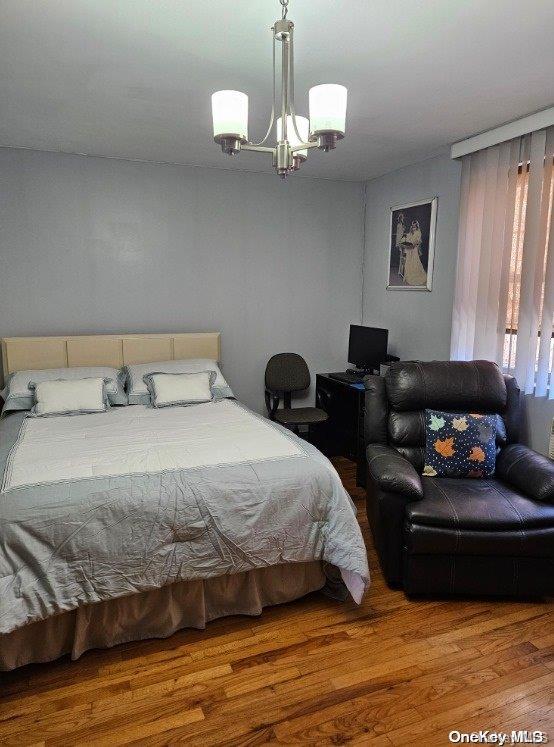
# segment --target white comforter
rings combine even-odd
[[[23,419],[17,412],[0,421],[0,454],[8,454],[0,500],[0,634],[81,606],[157,588],[185,579],[210,578],[278,564],[322,560],[338,568],[354,599],[359,602],[369,582],[366,551],[353,504],[331,464],[313,446],[234,402],[224,401],[186,408],[150,409],[140,405],[118,408],[96,415]]]
[[[113,408],[106,413],[26,419],[9,458],[2,491],[20,487],[87,478],[149,473],[295,457],[308,457],[299,441],[267,420],[256,415],[230,400],[185,407],[152,408],[141,405]]]

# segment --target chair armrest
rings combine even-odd
[[[400,494],[411,500],[420,500],[423,496],[423,489],[421,479],[412,464],[398,453],[395,449],[389,446],[380,444],[372,444],[367,447],[366,454],[369,476],[384,491]]]
[[[546,457],[520,444],[512,444],[503,448],[498,455],[496,465],[496,476],[520,490],[529,497],[535,500],[554,504],[554,462]]]

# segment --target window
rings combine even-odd
[[[554,187],[554,126],[463,156],[462,164],[458,257],[452,327],[451,358],[455,360],[487,359],[496,361],[505,371],[515,375],[524,393],[554,398],[554,377],[552,373],[554,349],[554,232],[552,207]]]

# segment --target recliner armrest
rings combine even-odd
[[[529,497],[535,500],[554,504],[554,462],[529,448],[520,444],[512,444],[503,448],[498,455],[496,463],[496,476],[520,490]]]
[[[412,464],[398,453],[395,449],[389,446],[380,444],[370,444],[366,450],[369,475],[378,485],[381,490],[400,494],[411,500],[420,500],[423,496],[423,488],[421,479]]]

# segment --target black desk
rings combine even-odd
[[[366,469],[364,447],[364,426],[365,392],[364,384],[349,384],[332,378],[327,374],[317,374],[316,379],[316,406],[328,413],[329,419],[318,428],[318,447],[327,456],[345,456],[357,462],[357,469],[356,480],[358,486],[365,486]]]

